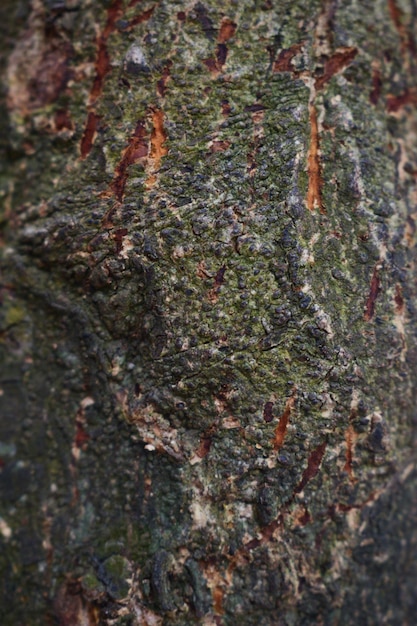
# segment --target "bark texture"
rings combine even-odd
[[[415,624],[417,564],[416,372],[417,64],[415,0],[336,1],[302,0],[177,1],[99,0],[5,0],[1,8],[3,100],[0,124],[2,224],[1,344],[0,553],[3,625],[262,626]]]

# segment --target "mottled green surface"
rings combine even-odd
[[[84,3],[39,1],[2,11],[20,33],[8,55],[9,115],[0,121],[1,145],[6,157],[0,173],[3,233],[0,395],[1,520],[2,624],[118,624],[293,626],[313,624],[412,624],[416,611],[416,535],[412,521],[417,514],[415,454],[416,329],[415,240],[417,149],[415,23],[412,2],[321,4],[317,2],[164,2],[153,4],[90,1]],[[306,208],[312,106],[319,121],[323,211]],[[313,86],[337,54],[355,47],[357,54],[316,92]],[[97,93],[92,92],[99,35],[111,62]],[[79,158],[88,112],[100,117],[92,146]],[[166,136],[159,161],[154,159],[156,114],[161,117]],[[144,125],[142,144],[125,164],[138,121]],[[291,71],[280,71],[275,61],[287,49],[293,49]],[[273,441],[286,406],[288,422],[282,446]],[[60,58],[66,71],[51,71],[47,56]],[[226,17],[237,26],[225,36]],[[133,27],[131,20],[141,13],[144,20]]]

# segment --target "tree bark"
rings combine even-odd
[[[2,246],[0,404],[2,625],[146,625],[261,626],[414,624],[417,612],[416,369],[417,64],[415,0],[384,0],[358,4],[355,0],[205,1],[6,0],[1,6],[3,98],[0,126],[1,150]]]

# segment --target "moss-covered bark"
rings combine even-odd
[[[0,523],[3,624],[212,625],[412,624],[416,614],[417,471],[415,466],[417,337],[415,244],[417,148],[416,6],[405,0],[381,0],[371,3],[306,0],[217,2],[32,0],[2,4],[4,99],[1,132],[2,263],[0,488],[3,500]]]

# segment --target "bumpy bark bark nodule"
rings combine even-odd
[[[417,610],[417,574],[416,363],[417,67],[415,2],[396,0],[367,3],[307,0],[217,2],[35,0],[3,3],[1,151],[2,244],[0,405],[2,625],[251,625],[413,624]]]

